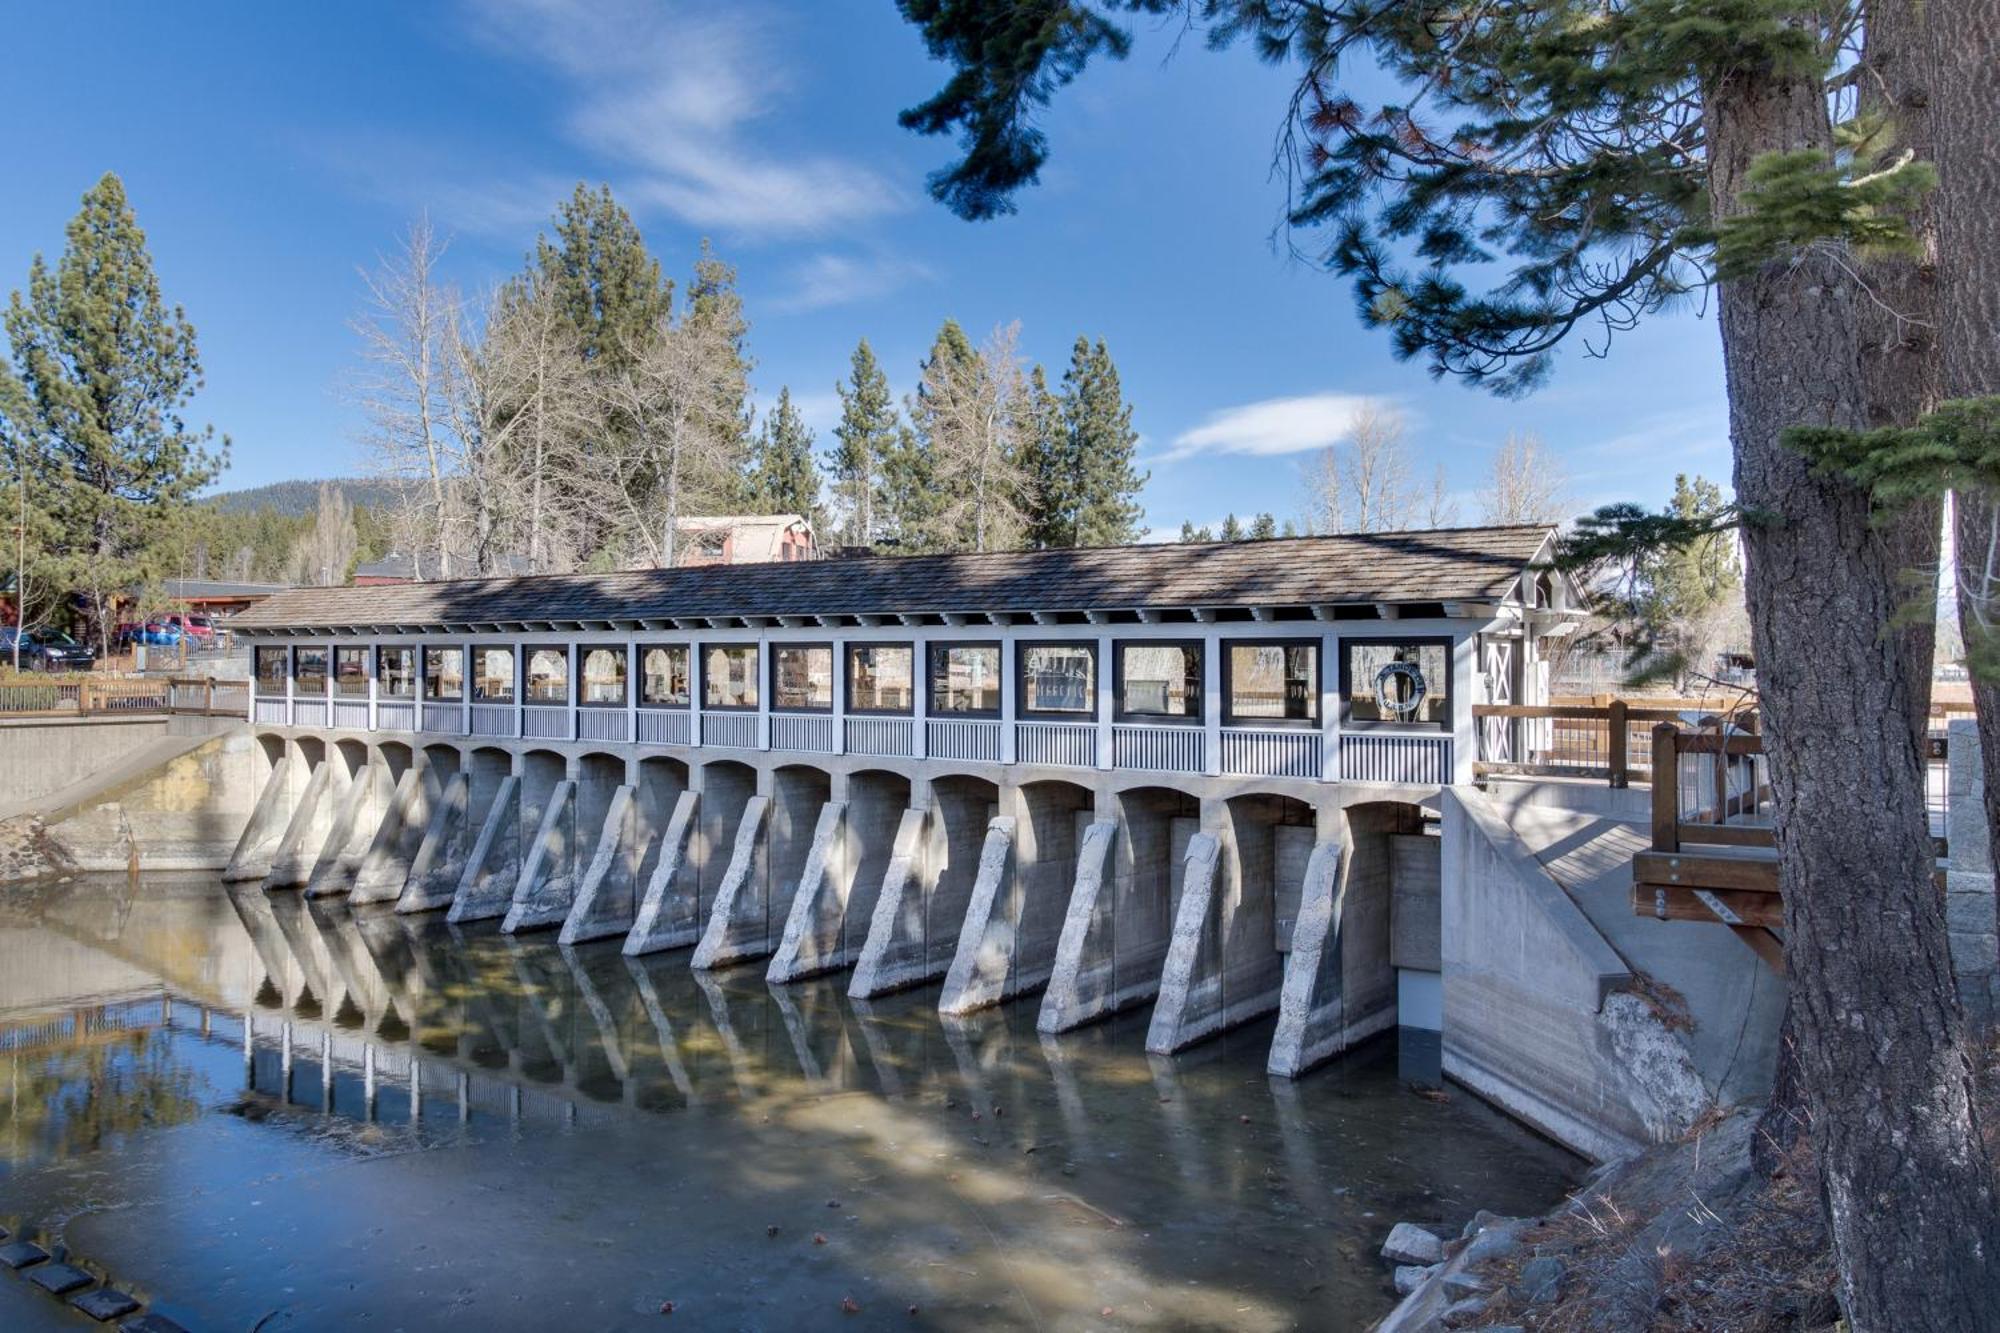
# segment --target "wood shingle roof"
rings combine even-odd
[[[976,615],[1490,601],[1503,597],[1542,550],[1554,529],[1531,525],[1208,543],[919,556],[877,556],[836,560],[459,580],[392,585],[292,589],[275,594],[232,620],[232,628],[260,631],[352,630],[378,626],[462,626],[560,622],[622,622],[785,617]]]

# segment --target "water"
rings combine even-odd
[[[1385,1038],[1293,1084],[1263,1075],[1271,1024],[1255,1023],[1172,1060],[1144,1055],[1144,1009],[1058,1040],[1037,1037],[1032,1000],[959,1025],[940,1022],[934,986],[869,1004],[847,1000],[844,977],[772,989],[756,967],[698,978],[681,951],[627,961],[614,942],[563,950],[550,932],[522,937],[206,882],[81,882],[0,900],[0,1223],[56,1244],[192,1329],[597,1329],[664,1325],[739,1328],[1362,1328],[1394,1303],[1376,1249],[1396,1219],[1459,1224],[1476,1208],[1536,1212],[1560,1201],[1582,1164],[1454,1087],[1437,1100],[1434,1046]],[[70,1326],[54,1303],[0,1272],[0,1327]]]

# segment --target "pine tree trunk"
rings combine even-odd
[[[1868,426],[1911,425],[1939,405],[1941,380],[1937,345],[1936,210],[1928,197],[1915,208],[1908,220],[1919,251],[1914,255],[1881,255],[1860,266],[1871,296],[1856,301],[1864,419]],[[1894,151],[1930,161],[1935,149],[1930,100],[1932,65],[1924,6],[1893,3],[1870,7],[1864,34],[1863,73],[1856,86],[1862,112],[1889,118]],[[1904,573],[1910,614],[1900,632],[1910,668],[1909,714],[1919,746],[1927,741],[1937,620],[1934,608],[1921,604],[1936,599],[1943,506],[1922,500],[1897,517],[1886,533],[1891,561]],[[1803,1084],[1797,1073],[1792,1011],[1788,1000],[1781,1029],[1779,1069],[1753,1145],[1752,1159],[1765,1175],[1774,1173],[1806,1127]]]
[[[1939,315],[1943,397],[1952,399],[2000,395],[2000,147],[1994,140],[2000,117],[2000,0],[1930,0],[1935,64],[1935,161],[1938,169],[1937,216],[1941,294]],[[2000,520],[2000,496],[1963,494],[1956,498],[1961,626],[1969,641],[1976,624],[1995,622],[1996,605],[1974,606],[1968,598],[1995,592],[1989,571],[1992,526]],[[2000,682],[1978,680],[1974,687],[1990,835],[2000,850]],[[1979,1017],[1991,1022],[1994,996],[1990,984]]]
[[[1867,422],[1852,276],[1835,255],[1806,250],[1721,285],[1718,305],[1728,383],[1737,498],[1745,509],[1746,583],[1772,779],[1794,1041],[1826,1197],[1844,1308],[1854,1331],[1978,1329],[2000,1305],[1992,1172],[1977,1131],[1961,1014],[1953,984],[1923,804],[1923,763],[1911,717],[1911,663],[1890,624],[1903,596],[1895,556],[1858,489],[1812,473],[1803,457],[1781,444],[1780,431],[1796,424],[1858,428]],[[1831,148],[1832,134],[1823,92],[1815,79],[1785,76],[1746,58],[1703,88],[1712,206],[1718,220],[1738,215],[1751,162],[1769,151]]]

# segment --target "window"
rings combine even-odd
[[[566,705],[569,701],[569,665],[567,649],[559,647],[540,647],[527,649],[525,677],[524,702],[531,705]]]
[[[366,699],[368,693],[368,648],[342,646],[334,649],[335,694],[342,697]]]
[[[301,647],[294,649],[294,672],[295,692],[300,695],[322,695],[326,692],[328,673],[328,650],[324,647]]]
[[[757,649],[756,645],[715,645],[702,648],[703,699],[705,708],[728,710],[754,709],[758,706]]]
[[[1451,643],[1442,639],[1413,639],[1405,640],[1345,640],[1342,645],[1341,690],[1346,719],[1359,725],[1378,724],[1448,729],[1451,724],[1450,673]]]
[[[1260,726],[1313,725],[1319,722],[1319,643],[1312,640],[1276,640],[1268,641],[1234,641],[1224,644],[1224,722]]]
[[[821,712],[831,711],[833,704],[833,656],[831,645],[778,644],[772,648],[772,707],[779,710]]]
[[[848,648],[847,677],[847,708],[849,712],[908,714],[912,712],[915,685],[913,647],[908,644],[851,644]]]
[[[423,651],[423,683],[424,699],[436,702],[460,702],[464,696],[464,671],[463,650],[455,647],[426,647]]]
[[[1198,641],[1120,641],[1115,646],[1115,669],[1116,709],[1118,718],[1186,722],[1201,720],[1203,713],[1203,645]]]
[[[1001,650],[999,643],[933,643],[928,646],[929,713],[940,715],[997,715],[1000,707]]]
[[[487,703],[512,703],[514,698],[515,676],[515,661],[513,649],[506,647],[481,647],[473,650],[474,669],[473,684],[475,701]]]
[[[649,646],[641,651],[641,689],[640,702],[642,706],[686,708],[690,701],[689,678],[689,648],[683,644]]]
[[[1094,716],[1096,708],[1095,644],[1075,642],[1071,643],[1025,643],[1018,646],[1020,682],[1019,710],[1023,715],[1054,714],[1072,717]]]
[[[585,706],[602,707],[622,707],[626,702],[627,655],[623,647],[596,647],[582,651],[580,703]]]
[[[256,692],[260,695],[282,697],[286,692],[287,658],[288,650],[281,646],[259,646],[254,649]]]
[[[416,650],[410,647],[383,647],[377,649],[378,695],[383,698],[410,699],[415,695]]]

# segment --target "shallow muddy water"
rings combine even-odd
[[[565,950],[549,932],[518,937],[210,881],[78,882],[0,900],[0,1225],[53,1246],[192,1329],[1021,1328],[1362,1328],[1394,1302],[1377,1248],[1396,1219],[1459,1224],[1477,1208],[1537,1212],[1559,1201],[1583,1164],[1455,1088],[1435,1094],[1435,1044],[1383,1039],[1292,1084],[1263,1074],[1272,1024],[1256,1022],[1172,1060],[1144,1055],[1145,1010],[1057,1039],[1036,1035],[1034,999],[958,1024],[939,1020],[934,986],[868,1004],[847,999],[844,975],[774,989],[757,966],[697,977],[684,950],[627,961],[615,941]],[[0,1327],[97,1327],[0,1270]]]

